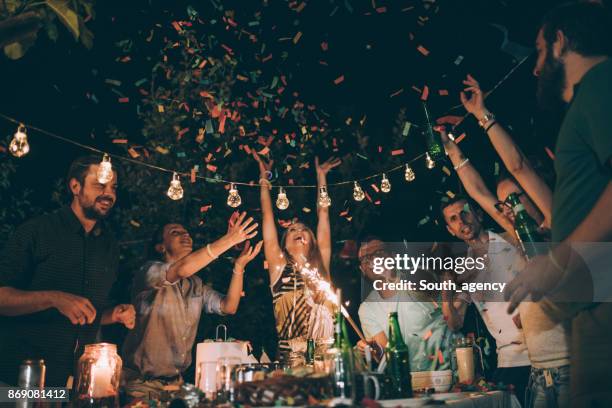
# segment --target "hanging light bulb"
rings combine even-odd
[[[331,199],[328,193],[327,188],[326,186],[322,186],[319,188],[319,192],[318,203],[320,207],[325,208],[329,207],[331,204]]]
[[[428,152],[426,152],[425,160],[426,162],[426,167],[431,170],[432,169],[435,167],[435,162],[430,156]]]
[[[290,203],[284,190],[282,187],[280,187],[278,197],[277,195],[276,205],[278,209],[283,210],[287,209],[288,208]]]
[[[29,152],[30,148],[27,139],[26,129],[24,125],[20,123],[15,134],[9,145],[9,150],[12,155],[19,158],[25,155]]]
[[[175,200],[179,200],[183,198],[184,192],[182,187],[180,181],[179,175],[175,172],[174,171],[173,176],[170,185],[167,191],[167,195],[170,199]]]
[[[364,192],[358,183],[358,182],[355,181],[354,183],[353,198],[357,201],[361,201],[365,198],[365,194]]]
[[[104,152],[103,158],[99,165],[97,173],[97,179],[101,184],[105,184],[109,182],[113,179],[113,171],[110,156]]]
[[[410,166],[408,162],[406,165],[405,174],[405,179],[407,182],[411,182],[415,180],[416,176],[413,170]]]
[[[240,206],[242,201],[237,189],[233,183],[231,183],[230,186],[229,194],[227,200],[227,205],[233,208],[238,208],[236,207]]]
[[[391,184],[389,180],[383,172],[380,188],[382,192],[387,193],[391,191]]]

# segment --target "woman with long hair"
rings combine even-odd
[[[306,340],[310,338],[317,340],[333,337],[333,319],[323,296],[318,293],[312,279],[313,274],[329,282],[332,245],[329,217],[329,208],[317,205],[318,222],[316,235],[308,226],[299,222],[292,223],[283,234],[279,241],[270,193],[271,185],[267,177],[273,165],[273,160],[266,162],[254,151],[253,156],[259,165],[260,175],[259,183],[261,187],[260,193],[263,221],[264,254],[267,261],[274,307],[274,312],[279,342],[279,352],[282,359],[286,360],[290,351],[305,348]],[[321,164],[315,159],[318,187],[326,187],[326,174],[341,163],[340,159],[332,158]]]

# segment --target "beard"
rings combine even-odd
[[[91,220],[102,220],[106,218],[110,212],[111,206],[105,213],[96,208],[96,203],[104,199],[108,199],[112,200],[113,199],[105,196],[100,196],[95,199],[91,204],[85,204],[81,199],[81,206],[85,217]]]
[[[554,112],[558,112],[562,111],[566,104],[563,99],[563,94],[566,84],[566,75],[564,63],[561,60],[554,57],[552,49],[548,49],[546,57],[542,69],[538,78],[537,97],[539,107],[545,111]]]

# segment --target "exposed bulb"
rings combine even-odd
[[[277,208],[281,210],[284,210],[288,208],[290,203],[284,190],[281,186],[277,197],[276,204]]]
[[[323,208],[328,208],[331,204],[331,199],[328,193],[327,188],[328,187],[323,186],[319,188],[319,190],[318,205]]]
[[[426,167],[431,170],[432,169],[435,167],[435,162],[430,156],[428,152],[426,152],[425,160],[426,162]]]
[[[455,137],[453,133],[451,132],[453,131],[449,131],[447,134],[448,138],[452,141],[454,142],[455,141]]]
[[[106,184],[112,180],[114,175],[113,176],[113,171],[110,156],[104,152],[103,158],[101,163],[100,161],[99,167],[97,173],[97,177],[98,181],[102,184]]]
[[[167,195],[170,199],[175,200],[179,200],[183,198],[184,192],[182,187],[180,181],[179,175],[175,172],[174,171],[173,176],[170,185],[167,191]]]
[[[24,125],[20,123],[15,134],[9,145],[9,150],[12,155],[19,158],[25,155],[29,152],[30,148],[27,139],[26,129]]]
[[[233,182],[230,186],[229,194],[227,200],[227,205],[233,208],[236,208],[241,205],[242,200]]]
[[[358,183],[358,182],[355,181],[354,183],[353,198],[357,201],[361,201],[365,198],[365,194],[364,192]]]
[[[416,176],[413,170],[407,162],[405,172],[405,179],[407,182],[411,182],[415,180]]]
[[[391,191],[391,184],[389,180],[383,172],[380,188],[382,192],[387,193]]]

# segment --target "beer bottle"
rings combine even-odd
[[[395,398],[411,398],[413,394],[411,382],[410,366],[409,351],[407,346],[404,341],[399,327],[398,316],[397,312],[391,312],[389,315],[389,322],[388,341],[385,351],[387,363],[386,364],[385,373],[391,380],[392,391]]]
[[[520,243],[522,251],[526,258],[530,259],[539,254],[545,253],[547,249],[544,245],[541,244],[542,238],[538,231],[538,226],[534,220],[529,215],[521,202],[518,193],[511,193],[506,200],[510,205],[515,216],[514,227],[516,235]]]
[[[314,364],[315,344],[315,343],[314,339],[310,338],[307,342],[306,360],[306,364]]]
[[[430,157],[433,161],[437,161],[443,159],[445,155],[445,151],[441,141],[441,137],[438,133],[434,131],[430,118],[427,106],[425,102],[423,102],[423,108],[425,116],[426,121],[425,126],[425,139],[427,147],[427,151]]]
[[[332,386],[333,390],[333,396],[332,405],[343,404],[348,404],[350,405],[355,396],[354,381],[354,368],[350,346],[343,333],[343,327],[346,334],[346,327],[344,323],[344,319],[341,311],[340,302],[338,302],[338,309],[336,316],[334,338],[334,348],[328,352],[333,353],[332,371],[333,382]]]

